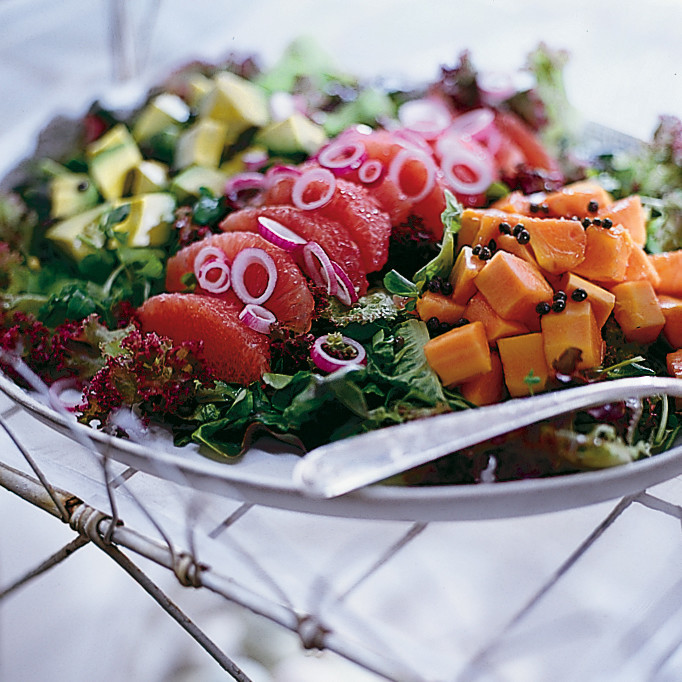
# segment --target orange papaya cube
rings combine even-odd
[[[607,283],[615,283],[624,281],[633,241],[626,236],[627,232],[622,226],[615,226],[609,229],[591,225],[585,230],[586,240],[585,259],[572,270],[577,274],[591,280]]]
[[[537,264],[533,251],[527,243],[521,243],[513,236],[500,231],[500,224],[507,223],[510,230],[525,220],[524,216],[516,214],[509,214],[499,211],[489,209],[481,216],[481,224],[473,245],[478,246],[489,246],[492,240],[495,245],[495,250],[503,250],[513,254],[537,266]]]
[[[535,258],[541,269],[553,274],[559,274],[572,270],[584,260],[585,256],[587,239],[585,230],[579,221],[574,220],[544,218],[527,218],[523,222],[530,236],[530,244]]]
[[[538,326],[537,304],[552,299],[553,290],[538,269],[515,255],[498,250],[481,271],[475,281],[477,287],[497,314],[504,319],[520,321],[531,329]]]
[[[463,397],[470,402],[478,406],[488,405],[498,403],[502,401],[505,392],[504,377],[501,360],[495,351],[491,351],[491,370],[465,382],[460,387],[460,391]]]
[[[464,310],[463,317],[470,321],[479,321],[483,323],[489,344],[493,347],[497,345],[497,340],[502,337],[519,335],[529,332],[528,328],[521,322],[514,320],[507,320],[499,316],[481,293],[477,292],[469,301]]]
[[[452,297],[436,292],[427,291],[417,300],[416,307],[417,313],[422,320],[427,321],[434,316],[441,322],[449,324],[453,324],[459,321],[463,316],[465,306],[454,301]]]
[[[596,216],[602,219],[609,218],[614,225],[620,225],[627,229],[636,244],[641,247],[645,245],[647,236],[646,231],[646,216],[639,195],[630,195],[614,202],[610,205],[599,209]]]
[[[625,280],[630,281],[647,280],[651,283],[655,291],[660,286],[661,278],[647,254],[642,247],[636,244],[630,233],[626,232],[627,238],[632,242],[630,255],[628,261],[625,273]]]
[[[485,333],[485,328],[481,322],[474,322],[455,328],[431,339],[424,345],[424,352],[428,363],[439,377],[444,386],[453,386],[464,382],[478,375],[489,372],[492,368],[490,351]]]
[[[545,359],[542,333],[536,332],[517,336],[502,338],[498,340],[498,349],[503,368],[505,383],[511,397],[521,397],[544,390],[549,376],[549,371]]]
[[[587,295],[586,301],[589,301],[598,327],[601,329],[613,310],[615,302],[615,295],[606,289],[573,273],[567,273],[560,279],[558,288],[566,293],[569,298],[576,289],[582,289]]]
[[[673,377],[678,378],[682,378],[682,349],[679,349],[666,355],[666,362],[668,374]]]
[[[458,254],[449,277],[449,280],[453,287],[453,300],[458,303],[465,305],[471,297],[476,291],[474,280],[484,266],[486,261],[480,259],[473,254],[472,247],[464,245]]]
[[[542,316],[541,325],[545,357],[548,367],[554,368],[556,362],[564,352],[572,348],[577,348],[581,353],[581,358],[576,365],[576,369],[587,369],[599,366],[603,359],[604,343],[590,303],[586,300],[578,302],[569,299],[564,310],[558,313],[552,312]]]
[[[658,299],[665,321],[662,333],[667,341],[674,349],[682,349],[682,299],[665,295],[659,295]]]
[[[542,203],[548,208],[550,216],[570,218],[576,216],[580,218],[595,217],[599,210],[612,204],[612,198],[606,190],[594,181],[586,180],[569,184],[557,191],[548,193]]]
[[[490,208],[510,213],[525,215],[529,215],[530,211],[531,197],[519,191],[513,191],[491,204]],[[542,198],[544,199],[544,194]]]
[[[651,283],[645,280],[623,282],[613,287],[612,292],[615,296],[614,316],[622,330],[627,340],[642,343],[650,343],[655,341],[665,325],[665,318]]]
[[[462,211],[460,222],[460,228],[457,234],[457,245],[460,249],[466,245],[471,246],[474,242],[480,226],[482,216],[484,212],[483,209],[467,208]]]
[[[682,297],[682,250],[652,254],[648,256],[659,276],[660,280],[656,290],[659,293]]]

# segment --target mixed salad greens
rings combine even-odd
[[[202,343],[175,342],[162,334],[143,332],[136,311],[147,299],[165,290],[166,264],[180,249],[220,230],[222,220],[249,202],[251,187],[234,185],[224,192],[227,179],[305,162],[328,140],[355,126],[396,127],[402,105],[430,93],[462,112],[487,110],[512,114],[530,129],[557,166],[533,166],[526,157],[507,163],[476,201],[483,207],[515,190],[528,194],[556,189],[569,182],[591,177],[618,199],[637,192],[647,211],[647,250],[653,254],[682,246],[682,121],[663,116],[651,144],[586,160],[577,154],[581,122],[565,97],[561,73],[568,56],[540,45],[525,66],[534,79],[534,87],[494,89],[465,52],[428,87],[407,90],[361,81],[337,69],[313,44],[298,40],[272,68],[263,69],[255,57],[233,57],[218,65],[194,64],[175,74],[134,113],[122,115],[95,104],[80,123],[80,143],[58,160],[35,158],[30,170],[0,202],[0,345],[3,369],[20,383],[11,358],[19,356],[59,395],[64,388],[82,389],[82,400],[71,408],[80,421],[125,437],[124,414],[171,427],[177,444],[199,443],[215,455],[236,458],[262,434],[304,449],[366,431],[449,411],[475,407],[458,389],[444,386],[425,358],[424,347],[435,332],[415,314],[415,305],[427,290],[448,279],[454,262],[465,197],[446,192],[442,239],[436,240],[412,220],[393,232],[386,266],[368,275],[369,291],[349,306],[314,285],[315,312],[310,329],[300,334],[275,324],[270,331],[270,367],[260,380],[244,385],[218,379],[202,360]],[[474,483],[493,470],[498,481],[600,468],[647,457],[670,447],[680,428],[677,405],[661,396],[639,401],[623,401],[540,424],[407,472],[398,482],[412,484]],[[184,134],[197,120],[197,105],[212,79],[225,72],[255,84],[266,94],[270,110],[264,119],[247,119],[213,163],[201,162],[212,146]],[[598,371],[579,371],[569,358],[554,379],[552,389],[625,376],[666,374],[666,355],[671,349],[662,338],[646,345],[627,340],[611,319],[603,329],[607,352]],[[140,156],[114,178],[92,146],[123,124],[136,135]],[[329,354],[348,337],[362,344],[367,362],[324,372],[309,359],[314,339],[326,335]],[[152,207],[158,217],[150,223],[135,197],[161,189],[173,202]],[[87,213],[88,220],[74,227],[73,217]],[[113,182],[124,184],[107,197]],[[536,377],[525,378],[531,393]]]

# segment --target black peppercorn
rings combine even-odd
[[[543,213],[548,214],[549,214],[550,210],[549,206],[547,203],[543,203],[540,207]]]
[[[497,249],[497,245],[494,239],[490,239],[488,243],[488,248],[490,249],[491,253],[494,253]]]
[[[551,310],[552,308],[550,304],[544,301],[537,304],[535,309],[538,314],[540,315],[544,315],[548,314]]]
[[[587,292],[581,288],[576,288],[571,294],[571,299],[577,302],[584,301],[588,296]]]
[[[446,296],[450,296],[453,292],[453,285],[448,281],[444,281],[441,285],[441,293]]]
[[[481,246],[479,245],[477,245],[473,247],[472,251],[473,255],[479,255],[481,251]]]
[[[583,219],[581,224],[586,230],[592,223],[592,221],[588,218],[587,217]]]
[[[540,206],[536,203],[532,202],[529,205],[529,209],[531,213],[536,213],[540,210]]]
[[[525,228],[516,234],[516,239],[519,244],[525,244],[529,243],[531,237],[529,232]]]
[[[560,313],[561,312],[565,309],[566,305],[566,300],[564,299],[558,299],[553,301],[553,303],[551,307],[552,311],[556,313]]]
[[[613,226],[613,221],[609,218],[604,218],[601,222],[602,227],[609,229]]]
[[[440,320],[435,316],[428,319],[426,323],[427,328],[430,333],[436,333],[440,326]]]
[[[441,322],[438,327],[438,331],[437,329],[438,334],[441,334],[445,333],[451,329],[453,329],[451,325],[445,322]]]
[[[561,300],[566,301],[567,299],[567,295],[564,291],[560,290],[553,295],[553,300],[556,301]]]
[[[517,237],[520,232],[524,230],[525,230],[525,226],[521,223],[519,223],[514,226],[512,233],[514,237]]]
[[[500,222],[498,226],[500,233],[505,234],[511,234],[511,226],[506,222]]]
[[[593,200],[591,200],[588,204],[587,208],[589,212],[594,213],[598,211],[599,207],[599,205],[597,201]]]
[[[480,260],[486,261],[492,258],[492,254],[490,250],[487,246],[483,246],[485,247],[481,247],[480,252],[478,256]]]
[[[601,226],[602,224],[602,223],[601,219],[598,218],[594,218],[592,221],[593,225],[597,226]]]
[[[470,323],[470,321],[466,318],[462,317],[457,320],[453,326],[456,327],[461,327],[466,325]]]
[[[429,281],[427,287],[430,292],[435,293],[440,293],[441,289],[441,283],[438,278],[434,278]]]

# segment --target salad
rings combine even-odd
[[[650,144],[634,144],[624,152],[585,154],[584,126],[564,95],[561,75],[567,56],[540,45],[523,68],[533,82],[520,87],[478,71],[467,51],[423,88],[396,88],[380,82],[363,82],[337,69],[314,45],[299,40],[269,69],[252,57],[232,57],[220,65],[193,64],[173,75],[133,112],[122,114],[95,104],[77,125],[78,140],[62,158],[36,158],[0,204],[0,345],[3,370],[21,384],[14,360],[21,357],[80,422],[126,438],[131,414],[138,423],[167,425],[179,446],[195,441],[213,454],[235,460],[260,436],[272,436],[302,450],[365,431],[541,392],[626,376],[682,375],[682,204],[682,122],[663,116]],[[671,446],[680,429],[678,405],[664,397],[618,402],[544,422],[409,471],[396,481],[405,484],[470,483],[544,476],[608,467],[653,455]]]

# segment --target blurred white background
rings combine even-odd
[[[93,99],[115,91],[119,97],[142,91],[170,69],[193,57],[218,58],[233,50],[258,52],[270,63],[296,35],[315,35],[342,66],[364,75],[388,75],[415,80],[435,77],[440,64],[454,64],[460,51],[468,48],[479,67],[494,70],[522,67],[526,54],[541,41],[572,53],[566,76],[569,96],[588,118],[640,137],[650,137],[660,113],[682,114],[682,4],[677,0],[650,0],[646,3],[578,0],[570,4],[549,4],[540,0],[251,0],[241,3],[212,0],[141,0],[122,2],[99,0],[0,0],[0,171],[31,150],[35,132],[56,113],[80,114]],[[142,682],[225,679],[127,576],[89,546],[64,564],[11,598],[0,610],[0,680],[30,682],[40,679],[106,682],[123,679]],[[209,620],[228,654],[278,661],[279,672],[246,660],[246,669],[256,682],[340,682],[375,679],[332,658],[300,655],[295,639],[233,608],[228,608],[195,593],[182,603]],[[0,587],[72,538],[70,530],[0,488]],[[114,82],[132,63],[112,65],[112,21],[118,4],[133,42],[138,76],[124,84]],[[171,577],[149,567],[160,583],[175,593]],[[573,516],[562,517],[564,526],[571,527]]]

